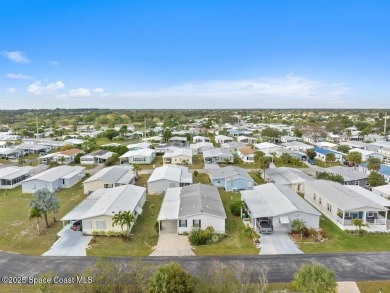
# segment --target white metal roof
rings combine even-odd
[[[254,181],[252,177],[248,174],[247,170],[244,169],[236,166],[228,166],[221,168],[217,168],[208,170],[210,178],[213,180],[216,179],[220,179],[224,178],[227,179],[231,179],[242,178],[250,181]]]
[[[332,167],[323,169],[323,172],[327,172],[342,175],[345,181],[347,181],[363,179],[367,178],[367,175],[352,168],[350,168],[342,166],[334,166]]]
[[[390,185],[384,185],[382,186],[374,187],[373,186],[372,191],[375,193],[385,197],[390,197]]]
[[[295,212],[304,212],[319,215],[321,214],[297,194],[289,188],[281,185],[269,183],[266,184],[255,186],[253,190],[249,190],[241,191],[241,195],[254,218],[263,217],[270,217],[283,215]]]
[[[163,158],[170,158],[178,156],[184,156],[191,157],[192,159],[193,154],[192,150],[187,148],[182,148],[174,147],[164,153]]]
[[[24,167],[10,166],[8,167],[0,168],[0,179],[11,180],[18,177],[29,174],[31,169],[34,169],[31,167]]]
[[[158,217],[157,221],[164,220],[173,220],[178,219],[180,202],[180,193],[181,189],[180,187],[178,188],[168,188],[166,193],[165,193]]]
[[[188,169],[188,167],[171,165],[165,165],[167,166],[163,166],[155,168],[152,174],[149,178],[147,182],[149,183],[161,180],[168,180],[176,182],[179,182],[192,183],[192,174]]]
[[[103,168],[95,174],[90,177],[86,180],[84,182],[86,183],[99,180],[106,182],[113,183],[123,183],[128,184],[132,179],[135,175],[134,171],[128,168],[121,166],[113,166],[111,167]],[[125,180],[129,179],[127,182]]]
[[[390,207],[390,200],[389,200],[385,198],[366,189],[359,186],[351,185],[346,185],[346,187],[354,191],[371,200],[384,207]]]
[[[301,171],[296,169],[284,167],[278,167],[274,168],[270,168],[265,170],[266,176],[275,183],[285,185],[297,184],[302,183],[306,181],[310,181],[315,180],[314,178],[307,175]]]
[[[81,172],[85,169],[84,167],[76,166],[59,166],[47,170],[34,176],[29,178],[24,181],[25,182],[33,180],[39,180],[48,182],[52,182],[57,180],[61,178],[65,178],[68,174],[74,174],[72,175],[73,177],[75,173],[79,173]]]
[[[357,192],[351,189],[347,188],[347,185],[342,185],[336,182],[329,181],[323,180],[316,180],[314,181],[309,181],[305,182],[305,186],[308,186],[320,194],[334,204],[339,208],[344,211],[354,210],[367,207],[372,208],[376,210],[387,210],[380,205]]]
[[[150,157],[155,151],[154,149],[144,148],[146,149],[141,149],[133,151],[129,151],[119,157],[121,158],[126,158],[136,156],[141,156]]]
[[[208,157],[223,156],[228,157],[232,157],[232,156],[231,152],[227,149],[219,148],[214,148],[212,149],[206,150],[203,152],[203,156],[204,158]]]

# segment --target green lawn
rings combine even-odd
[[[197,176],[193,175],[193,182],[194,184],[197,183],[210,184],[211,182],[209,177],[208,174],[204,173],[198,173],[198,175]]]
[[[21,187],[10,190],[0,190],[0,224],[2,228],[0,231],[0,250],[10,251],[20,253],[36,255],[40,255],[49,249],[58,238],[56,234],[62,227],[62,222],[53,222],[53,215],[49,215],[50,229],[45,229],[44,220],[40,220],[42,235],[38,236],[34,220],[30,221],[28,217],[28,206],[32,198],[32,194],[21,194]],[[57,195],[60,201],[60,208],[58,214],[55,215],[56,219],[58,220],[67,213],[86,197],[80,183],[69,189],[64,189],[58,192]]]
[[[131,140],[127,139],[123,140],[124,139],[118,140],[114,138],[111,142],[108,138],[104,137],[98,137],[97,140],[97,145],[101,145],[113,143],[118,143],[126,146],[127,145],[133,143],[139,143],[140,141],[139,139],[133,140],[135,139]]]
[[[204,167],[203,156],[201,155],[194,155],[193,158],[193,164],[191,165],[189,165],[189,169],[203,169]]]
[[[357,284],[361,293],[378,293],[380,288],[382,293],[390,293],[390,281],[365,281],[363,282],[357,282]]]
[[[143,213],[138,218],[136,224],[132,230],[130,240],[126,242],[119,238],[99,237],[94,237],[94,242],[90,242],[91,249],[87,250],[87,256],[147,256],[152,252],[151,248],[157,244],[158,239],[158,235],[154,227],[163,199],[162,195],[147,195],[147,200],[143,208]],[[151,208],[152,204],[154,208]]]
[[[11,161],[12,160],[0,159],[0,164],[6,164],[4,165],[9,164],[14,163]]]
[[[258,185],[264,184],[266,183],[264,179],[263,178],[258,176],[253,170],[252,172],[248,172],[248,173]]]
[[[140,186],[145,187],[147,186],[147,182],[149,178],[152,175],[150,174],[140,174],[142,175],[138,175],[138,178],[136,182],[136,185]]]
[[[197,246],[194,250],[195,255],[258,255],[260,250],[256,248],[252,242],[244,232],[244,224],[240,218],[232,215],[229,208],[231,202],[240,199],[240,193],[235,193],[227,192],[222,189],[219,189],[222,201],[227,215],[226,226],[226,233],[229,237],[218,243],[207,245]]]
[[[321,216],[320,225],[330,235],[328,240],[322,243],[303,244],[299,244],[299,248],[306,253],[331,253],[354,252],[365,252],[386,251],[390,251],[390,234],[366,234],[361,237],[350,234],[342,230],[324,216]]]
[[[299,168],[307,168],[307,167],[303,162],[299,162],[298,166],[291,163],[284,163],[276,158],[274,160],[274,165],[277,167],[282,167]]]

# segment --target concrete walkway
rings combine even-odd
[[[278,232],[274,232],[271,234],[261,234],[260,241],[260,247],[261,249],[259,254],[262,255],[288,254],[303,254],[303,252],[297,248],[296,244],[290,238],[287,233]]]
[[[360,293],[360,291],[356,283],[357,282],[337,282],[337,292],[340,293]]]
[[[43,256],[86,256],[86,249],[89,243],[93,237],[91,236],[83,236],[81,231],[72,231],[69,225],[66,225],[58,234],[60,237],[52,246],[48,251],[43,254]]]
[[[158,242],[154,250],[149,256],[196,256],[192,250],[187,236],[175,234],[160,234],[159,237]]]

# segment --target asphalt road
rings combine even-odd
[[[293,255],[246,256],[232,256],[210,257],[201,256],[195,257],[147,257],[143,259],[148,264],[159,265],[173,261],[178,262],[186,269],[193,274],[199,275],[205,267],[214,260],[218,260],[226,264],[241,260],[246,263],[254,273],[258,267],[266,268],[268,272],[267,277],[270,282],[288,282],[292,280],[294,274],[302,264],[307,263],[319,262],[333,269],[336,273],[337,281],[385,280],[390,280],[390,252],[381,252],[377,253],[352,253],[311,255],[307,254]],[[95,262],[98,258],[86,257],[62,257],[40,256],[31,256],[9,253],[0,251],[0,277],[7,276],[11,277],[15,276],[36,276],[49,271],[53,271],[58,277],[68,277],[82,272],[86,266]],[[132,259],[129,257],[121,257],[117,258],[107,258],[122,264],[126,264]]]

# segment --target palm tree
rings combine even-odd
[[[305,227],[305,222],[303,220],[299,219],[294,219],[291,224],[291,227],[292,231],[295,231],[300,233],[301,239],[302,241],[302,234],[303,230],[306,226]]]
[[[327,153],[325,157],[325,163],[329,162],[331,163],[336,161],[336,158],[334,154],[332,153]]]
[[[39,218],[43,217],[42,216],[42,214],[41,210],[33,208],[32,207],[29,211],[29,218],[30,220],[35,219],[35,221],[38,233],[38,237],[41,233],[40,231]]]
[[[260,159],[260,158],[264,156],[264,153],[260,151],[256,151],[254,154],[254,159],[255,163],[258,163]]]
[[[63,165],[65,161],[65,157],[64,156],[60,156],[59,159],[59,160],[61,163]]]
[[[112,218],[112,227],[117,226],[117,225],[121,226],[122,233],[123,235],[123,227],[124,223],[123,222],[123,218],[122,211],[119,211],[119,212],[115,214]]]
[[[263,172],[264,179],[265,181],[265,170],[269,168],[270,164],[269,159],[266,157],[264,156],[259,159],[259,168],[264,171]]]
[[[356,228],[356,229],[359,235],[361,233],[362,229],[363,226],[367,226],[367,225],[363,223],[363,219],[362,219],[355,218],[351,220],[351,224],[357,227]]]
[[[36,191],[33,195],[33,199],[30,203],[30,208],[38,210],[42,212],[44,216],[46,227],[47,228],[49,228],[48,218],[47,217],[49,213],[54,213],[58,211],[59,207],[59,200],[56,195],[56,194],[51,192],[47,189],[41,189]]]
[[[356,165],[360,164],[362,160],[362,156],[360,152],[350,152],[348,155],[348,161],[349,161],[354,164],[354,169],[356,169]]]
[[[138,179],[138,173],[141,169],[141,166],[137,164],[133,164],[132,167],[133,165],[133,169],[135,172],[135,177],[137,181]]]
[[[132,226],[132,225],[135,221],[135,218],[131,211],[125,211],[123,212],[122,213],[122,218],[123,224],[127,226],[127,238],[129,238]]]
[[[367,160],[367,169],[371,171],[376,171],[376,172],[380,169],[381,165],[381,163],[380,159],[372,157]]]

